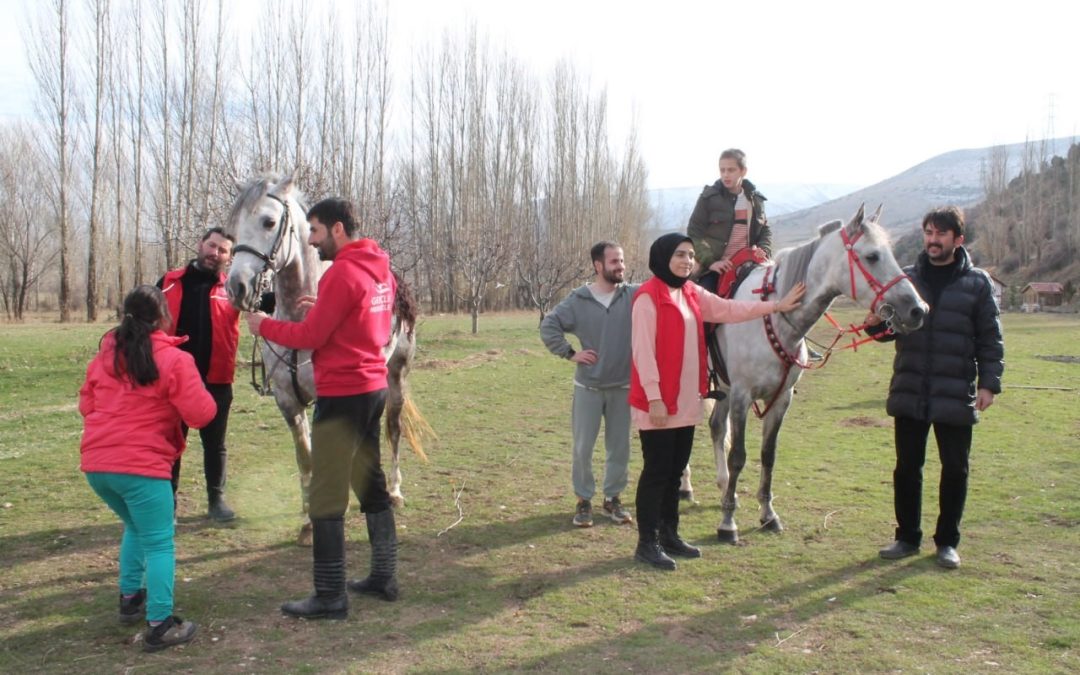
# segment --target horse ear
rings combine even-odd
[[[849,238],[853,238],[858,232],[862,230],[865,218],[865,203],[861,203],[857,212],[850,222],[846,226],[845,231]]]
[[[879,205],[873,215],[871,216],[870,221],[877,223],[880,223],[880,220],[883,209],[883,203],[879,203]]]
[[[244,184],[235,173],[230,173],[230,179],[236,191],[239,192],[244,188]]]
[[[280,195],[288,194],[296,180],[299,172],[299,168],[295,168],[292,172],[284,177],[275,187],[275,192]]]

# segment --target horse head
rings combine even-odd
[[[834,224],[823,226],[822,230],[838,231],[847,258],[846,273],[847,279],[840,280],[840,287],[847,296],[888,322],[897,333],[908,333],[920,328],[929,308],[920,296],[910,279],[905,275],[895,259],[887,233],[879,224],[882,209],[880,205],[870,218],[865,218],[864,205],[860,205],[856,214],[846,225],[838,226]]]
[[[263,175],[238,186],[238,193],[231,210],[228,222],[228,230],[235,238],[232,260],[226,286],[231,303],[240,310],[253,311],[258,308],[262,294],[268,291],[275,275],[302,257],[307,247],[308,224],[305,218],[305,209],[301,202],[303,197],[295,185],[295,173],[287,176]]]

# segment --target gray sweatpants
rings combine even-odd
[[[603,494],[606,499],[618,495],[627,487],[630,446],[630,411],[627,388],[593,389],[575,385],[572,407],[573,460],[572,465],[572,481],[575,494],[582,499],[591,500],[597,490],[592,469],[593,450],[598,436],[602,417],[604,421],[606,457]]]

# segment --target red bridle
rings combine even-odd
[[[869,286],[876,293],[870,308],[871,313],[876,313],[878,304],[882,301],[886,292],[895,285],[905,280],[911,280],[905,273],[899,275],[884,285],[866,269],[861,260],[854,250],[854,245],[862,235],[864,231],[860,230],[853,238],[849,239],[845,228],[840,228],[840,234],[848,256],[851,287],[851,297],[853,301],[857,300],[855,269],[859,270]]]

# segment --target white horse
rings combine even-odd
[[[718,325],[718,343],[726,369],[727,397],[715,403],[709,419],[717,468],[716,482],[723,494],[721,506],[723,518],[716,532],[721,542],[737,543],[738,529],[733,516],[738,505],[736,493],[737,481],[746,461],[745,430],[751,405],[764,423],[761,454],[762,474],[757,495],[762,530],[778,532],[784,529],[772,505],[772,476],[780,428],[792,399],[793,388],[808,364],[805,336],[838,296],[844,295],[889,322],[894,331],[906,333],[920,328],[928,308],[895,260],[886,233],[877,223],[882,207],[868,220],[864,219],[863,206],[846,226],[839,220],[820,227],[818,237],[799,246],[778,251],[772,264],[755,269],[741,284],[734,297],[741,300],[781,298],[796,282],[805,281],[807,289],[800,308],[787,314],[766,316],[762,321]],[[692,492],[687,471],[680,491]]]
[[[232,262],[226,284],[231,303],[243,311],[253,311],[259,307],[263,293],[272,289],[275,297],[274,318],[289,321],[302,321],[304,313],[299,304],[300,297],[316,294],[323,267],[316,250],[307,243],[310,230],[306,217],[305,198],[295,185],[295,176],[281,177],[268,175],[255,178],[240,186],[225,230],[235,237]],[[416,453],[423,458],[422,436],[430,430],[405,393],[406,380],[416,349],[415,332],[416,306],[409,288],[398,277],[398,293],[395,300],[393,329],[390,340],[383,348],[388,368],[388,389],[385,413],[388,437],[392,451],[392,467],[388,475],[388,490],[395,507],[403,503],[399,457],[399,442],[403,432]],[[315,398],[314,376],[310,351],[296,351],[263,340],[262,357],[267,379],[278,407],[292,433],[300,479],[303,513],[308,514],[311,471],[311,440],[306,408]],[[306,521],[301,528],[297,543],[310,546],[312,525]]]

